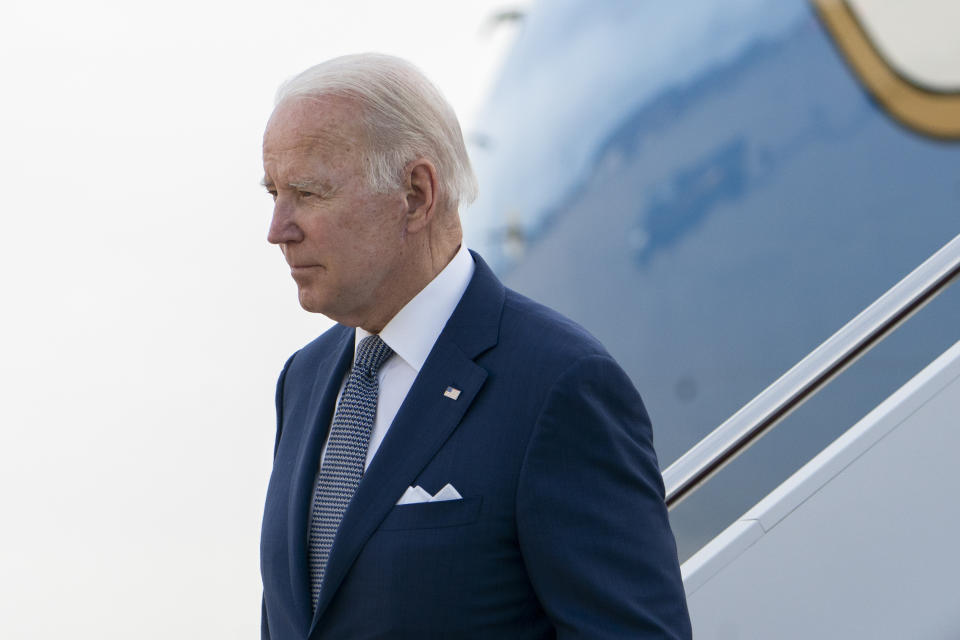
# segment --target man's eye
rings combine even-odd
[[[271,196],[274,201],[276,201],[277,197],[277,192],[274,190],[267,190],[268,194]]]
[[[302,199],[310,198],[316,196],[316,194],[308,191],[299,190],[301,191],[298,191],[298,196]]]

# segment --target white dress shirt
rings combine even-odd
[[[473,275],[475,267],[472,257],[464,243],[446,267],[395,315],[381,331],[379,336],[394,352],[378,370],[379,393],[376,415],[367,451],[365,469],[369,466],[413,383],[443,329],[466,289]],[[358,327],[355,331],[355,352],[362,339],[372,334]],[[340,394],[342,394],[349,371],[341,384]],[[326,442],[322,453],[321,464],[326,452]]]

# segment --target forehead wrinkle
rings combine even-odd
[[[301,146],[306,150],[310,152],[318,151],[331,152],[349,152],[353,150],[354,146],[347,138],[334,131],[322,129],[311,133],[300,133],[297,146]]]
[[[358,146],[348,138],[335,131],[319,128],[312,132],[303,132],[306,127],[302,126],[292,127],[293,131],[279,140],[269,140],[269,133],[265,136],[264,145],[264,156],[282,157],[286,153],[294,152],[309,156],[318,153],[326,155],[346,157],[352,154]]]
[[[327,154],[335,152],[350,153],[354,147],[345,139],[338,135],[326,131],[315,135],[307,134],[298,131],[295,135],[285,136],[286,139],[272,142],[265,140],[264,149],[264,157],[272,156],[277,157],[290,152],[299,152],[309,156],[317,152]]]

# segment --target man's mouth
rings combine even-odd
[[[294,265],[290,265],[290,270],[292,274],[304,273],[313,269],[322,268],[322,265],[316,264],[306,264],[300,265],[296,264]]]

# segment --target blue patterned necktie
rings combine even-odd
[[[369,440],[376,413],[378,394],[378,369],[394,352],[376,335],[369,335],[362,340],[357,351],[354,364],[348,377],[333,419],[326,450],[314,492],[309,534],[309,561],[312,607],[316,609],[327,563],[336,533],[345,511],[357,488],[363,474]]]

